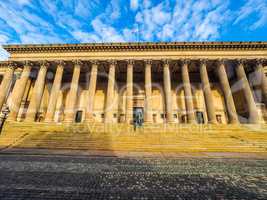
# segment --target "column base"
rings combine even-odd
[[[67,124],[71,124],[74,123],[74,120],[64,120],[63,123]]]
[[[219,123],[215,120],[211,120],[213,121],[208,121],[208,125],[209,124],[215,125]]]
[[[50,122],[54,122],[54,114],[50,113],[46,113],[44,121],[45,122],[49,123]]]
[[[173,120],[174,121],[168,121],[163,124],[179,124]]]
[[[17,119],[12,119],[8,118],[7,117],[6,122],[18,122]]]
[[[236,124],[237,125],[241,123],[237,120],[233,120],[228,123],[229,124],[234,124],[232,125]]]
[[[90,119],[86,119],[81,123],[95,123],[97,121],[93,118],[88,118]]]
[[[13,121],[17,121],[17,113],[10,112],[8,115],[7,121],[10,121],[8,120]]]
[[[35,119],[29,118],[25,118],[24,122],[35,122]]]
[[[47,123],[52,123],[55,122],[51,119],[45,119],[44,122]]]
[[[156,124],[151,121],[147,121],[147,122],[142,123],[145,125],[149,125]]]
[[[63,121],[65,123],[73,123],[74,121],[74,114],[72,113],[66,113],[64,118]]]
[[[193,120],[191,121],[189,121],[185,124],[198,124],[197,121]]]

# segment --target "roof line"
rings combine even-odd
[[[69,50],[74,51],[109,51],[126,49],[131,50],[160,50],[164,49],[177,50],[181,50],[204,49],[215,49],[213,50],[220,49],[267,49],[267,42],[260,41],[256,42],[249,42],[147,42],[113,43],[97,43],[63,44],[19,44],[3,45],[4,49],[11,53],[16,52],[47,51],[55,50],[56,51],[60,50],[67,51]]]

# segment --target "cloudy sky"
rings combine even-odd
[[[267,41],[267,0],[0,0],[0,44],[56,43],[107,42],[162,41]],[[0,58],[6,58],[7,54],[0,48]]]

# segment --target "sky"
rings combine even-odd
[[[6,44],[72,43],[131,42],[160,42],[183,41],[267,41],[267,0],[0,0],[0,59],[7,59],[8,55],[2,48],[1,45]]]

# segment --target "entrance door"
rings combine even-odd
[[[144,122],[144,112],[142,107],[134,107],[133,110],[133,119],[134,125],[138,126],[142,126]]]
[[[204,124],[204,119],[203,112],[197,111],[196,113],[197,123],[200,124]]]
[[[80,123],[82,120],[82,111],[77,111],[75,118],[75,122],[78,123]]]

